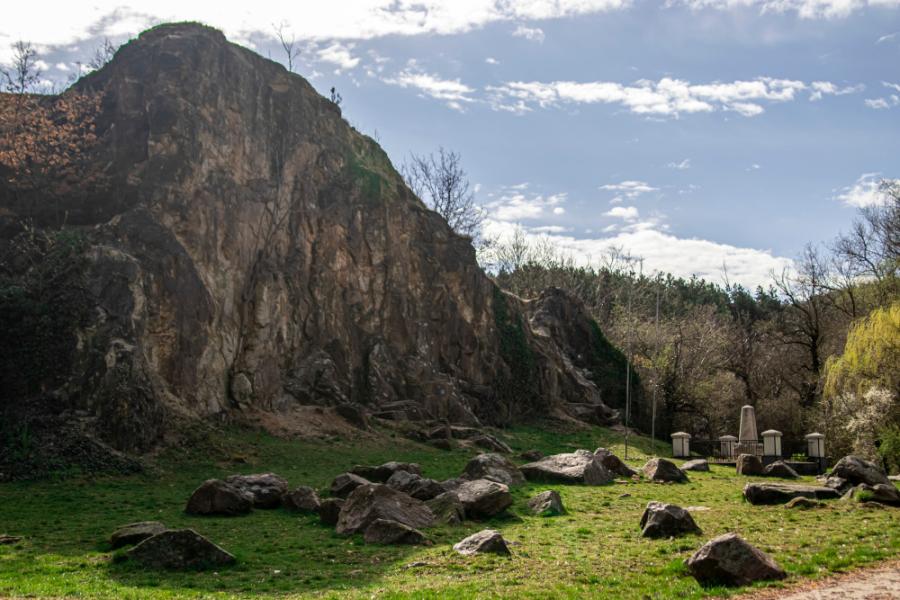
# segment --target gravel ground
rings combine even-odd
[[[845,574],[814,581],[807,581],[787,589],[777,590],[770,590],[739,596],[740,600],[900,600],[900,561],[894,561],[871,568],[859,570]]]

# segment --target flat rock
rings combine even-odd
[[[146,521],[133,523],[122,526],[110,535],[110,545],[113,550],[128,545],[135,545],[152,536],[163,532],[168,529],[163,523],[156,521]]]
[[[217,479],[210,479],[201,484],[192,494],[188,501],[185,512],[194,515],[208,515],[231,516],[245,514],[251,511],[253,504],[252,497],[237,487],[225,481]]]
[[[593,454],[586,450],[579,450],[573,453],[565,453],[548,456],[537,461],[523,465],[520,470],[528,481],[575,484],[584,482],[584,471],[594,458]]]
[[[730,533],[715,538],[705,544],[687,560],[687,566],[690,572],[701,585],[717,585],[738,586],[747,585],[756,581],[783,579],[786,574],[777,563],[769,556],[753,546],[734,533]]]
[[[764,468],[761,459],[757,456],[749,454],[740,454],[736,461],[736,472],[738,475],[751,476],[760,476],[764,474]]]
[[[495,530],[486,529],[471,535],[465,538],[453,546],[453,549],[460,554],[468,556],[469,555],[488,553],[504,555],[510,555],[510,551],[506,542],[500,533]]]
[[[595,450],[594,456],[602,465],[615,474],[622,477],[629,478],[638,474],[638,472],[630,467],[608,449],[600,447]]]
[[[20,542],[24,539],[22,536],[16,536],[5,534],[0,534],[0,545],[9,545],[16,544]]]
[[[875,502],[888,505],[896,506],[900,506],[900,492],[893,483],[885,484],[868,485],[863,483],[851,488],[843,497],[846,499],[855,500],[863,502]]]
[[[350,472],[337,475],[331,485],[330,490],[331,496],[342,498],[347,498],[356,488],[371,483],[368,479]]]
[[[464,508],[467,518],[490,518],[505,511],[513,502],[508,486],[492,481],[484,479],[480,479],[464,483],[454,490]]]
[[[642,469],[644,476],[651,481],[658,482],[674,482],[679,483],[689,481],[687,475],[672,462],[663,458],[654,458],[647,461]]]
[[[308,486],[300,486],[282,496],[282,504],[286,509],[299,512],[311,512],[316,513],[320,510],[321,501],[316,491],[312,488]]]
[[[695,459],[686,462],[682,464],[681,469],[683,471],[708,472],[710,471],[710,469],[708,461],[704,459]]]
[[[892,485],[883,469],[874,463],[857,456],[849,455],[840,459],[829,472],[831,476],[843,478],[851,485],[855,486],[863,483],[872,486],[879,484]]]
[[[349,472],[365,479],[369,482],[384,483],[397,471],[402,471],[421,476],[422,474],[421,465],[414,463],[391,461],[375,466],[368,466],[358,465],[353,467]]]
[[[544,516],[555,516],[567,513],[564,508],[560,494],[554,490],[547,490],[536,495],[528,501],[528,507],[533,514]]]
[[[525,477],[516,465],[505,457],[495,453],[484,453],[476,456],[469,461],[463,472],[463,477],[470,480],[485,479],[511,486],[525,484]]]
[[[839,493],[835,490],[827,487],[796,484],[772,483],[747,483],[743,490],[743,494],[750,503],[755,505],[766,504],[783,504],[797,497],[803,497],[815,500],[833,499],[839,497]]]
[[[784,507],[788,509],[799,509],[803,510],[807,509],[820,508],[825,506],[825,503],[807,498],[807,497],[800,496],[795,498],[794,498],[784,504]]]
[[[235,557],[206,538],[191,529],[182,529],[164,531],[146,539],[127,552],[128,556],[146,567],[160,569],[208,569],[230,565],[236,562]]]
[[[332,526],[336,525],[338,521],[340,513],[346,500],[341,498],[327,498],[322,500],[318,509],[319,520],[324,524]]]
[[[791,467],[782,461],[777,461],[767,465],[764,469],[764,475],[768,477],[775,477],[787,479],[795,479],[799,477],[799,474]]]
[[[277,508],[281,503],[282,496],[288,492],[288,484],[287,480],[273,473],[261,473],[263,474],[235,475],[227,477],[225,481],[251,497],[254,508],[266,509]]]
[[[437,481],[404,471],[395,471],[385,484],[397,490],[405,493],[419,500],[429,500],[445,492],[443,486]]]
[[[365,542],[371,544],[396,545],[404,544],[411,545],[422,544],[426,542],[426,538],[423,533],[416,529],[396,521],[383,519],[376,519],[365,529],[364,537]]]
[[[465,518],[465,508],[458,496],[454,491],[448,491],[426,502],[426,504],[435,516],[436,522],[449,525],[456,525],[462,523]]]
[[[340,512],[336,528],[338,534],[346,535],[365,531],[371,523],[378,519],[395,521],[416,529],[433,526],[435,519],[434,514],[423,502],[382,484],[369,483],[356,488],[347,499]]]
[[[650,501],[647,506],[640,520],[641,536],[651,538],[662,538],[673,537],[688,534],[698,534],[702,533],[689,512],[685,509],[676,505],[659,502]]]

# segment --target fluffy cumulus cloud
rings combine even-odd
[[[534,42],[542,43],[545,38],[545,34],[542,29],[535,27],[528,27],[524,25],[520,25],[513,31],[512,35],[516,37],[521,37]]]
[[[340,70],[350,70],[356,67],[360,63],[360,58],[352,54],[354,46],[352,43],[345,45],[339,42],[335,42],[317,50],[317,58],[321,61],[335,65]]]
[[[865,105],[870,108],[878,110],[888,109],[900,106],[900,84],[896,84],[888,82],[882,82],[882,84],[888,91],[888,95],[883,97],[873,98],[868,98],[864,100]]]
[[[860,208],[880,205],[887,201],[887,197],[882,190],[882,184],[886,182],[889,183],[900,184],[900,179],[892,179],[883,177],[881,173],[867,173],[860,176],[855,183],[839,190],[835,197],[836,199],[849,206]]]
[[[633,206],[615,206],[604,214],[605,216],[622,219],[628,221],[633,221],[637,220],[639,216],[639,212],[637,208]]]
[[[430,97],[445,102],[450,108],[463,111],[464,105],[474,101],[472,95],[475,90],[457,79],[447,79],[423,71],[415,61],[411,61],[410,65],[398,74],[382,79],[386,84],[415,89],[422,97]]]
[[[502,191],[497,198],[490,201],[485,205],[489,219],[502,222],[515,222],[545,218],[551,215],[558,216],[565,213],[564,203],[567,195],[563,193],[548,195],[527,192],[527,184],[519,184]]]
[[[605,184],[598,189],[616,192],[616,196],[611,202],[618,202],[625,198],[630,199],[634,199],[644,194],[656,191],[660,189],[652,186],[645,182],[636,180],[626,180],[619,183]]]
[[[900,0],[667,0],[668,5],[684,5],[696,10],[707,9],[729,10],[743,8],[757,9],[761,13],[794,13],[805,19],[829,19],[844,18],[856,12],[869,8],[895,8],[900,6]]]
[[[754,80],[700,84],[666,77],[658,81],[640,80],[632,84],[600,81],[592,82],[559,81],[549,82],[510,82],[487,88],[492,106],[496,109],[522,114],[538,107],[544,108],[570,104],[606,104],[617,105],[634,114],[669,117],[677,117],[682,114],[733,111],[748,117],[759,115],[765,111],[764,104],[791,102],[802,93],[808,93],[810,100],[817,100],[827,95],[842,95],[861,91],[859,86],[843,87],[824,81],[806,83],[801,81],[763,77]]]

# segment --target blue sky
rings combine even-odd
[[[461,0],[454,2],[387,0],[345,0],[327,8],[322,2],[255,2],[252,11],[208,3],[91,2],[88,8],[37,2],[13,11],[0,24],[0,61],[10,41],[24,37],[38,44],[48,80],[64,81],[106,36],[119,43],[154,22],[193,19],[221,28],[232,39],[278,61],[285,55],[273,38],[273,22],[303,50],[295,69],[324,93],[334,84],[342,94],[345,117],[361,131],[377,137],[397,165],[411,152],[427,153],[441,146],[458,151],[488,213],[488,232],[503,237],[518,225],[534,236],[546,235],[580,261],[596,260],[612,244],[644,258],[645,271],[663,270],[721,281],[723,263],[731,280],[754,286],[789,264],[807,242],[826,242],[849,224],[856,207],[878,201],[876,180],[900,175],[900,0],[692,0],[660,2],[613,0]]]

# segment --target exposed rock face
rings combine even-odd
[[[434,524],[434,513],[422,502],[382,484],[366,484],[358,488],[348,497],[341,510],[336,527],[337,534],[350,534],[365,531],[375,520],[380,519],[398,522],[415,529],[428,527]]]
[[[698,534],[702,533],[689,512],[683,508],[672,504],[650,501],[647,506],[641,518],[640,523],[643,537],[654,538],[671,537],[691,533]]]
[[[703,459],[696,459],[685,462],[681,467],[681,471],[686,471],[709,472],[710,470],[709,465],[707,460]]]
[[[253,506],[253,498],[237,487],[223,480],[212,479],[206,481],[194,491],[188,501],[185,512],[195,515],[212,515],[233,516],[249,513]]]
[[[423,533],[402,523],[395,521],[383,519],[375,519],[366,529],[364,533],[364,539],[366,543],[375,544],[406,544],[413,545],[425,543],[426,539]]]
[[[252,498],[253,506],[257,508],[276,508],[281,505],[282,496],[288,492],[288,482],[283,478],[273,473],[266,473],[262,474],[240,475],[228,476],[225,481]]]
[[[320,509],[321,501],[316,491],[312,488],[308,486],[299,486],[299,487],[283,495],[282,500],[282,505],[289,510],[301,512],[310,512],[317,513]]]
[[[585,470],[594,459],[594,455],[586,450],[579,450],[573,453],[567,453],[548,456],[537,461],[520,466],[520,470],[529,481],[567,483],[584,483],[584,476]]]
[[[754,476],[764,475],[764,468],[762,462],[759,457],[749,454],[740,454],[736,461],[736,471],[737,475]]]
[[[566,513],[560,494],[554,490],[549,490],[540,493],[533,497],[528,502],[528,506],[532,513],[543,516],[552,516],[561,515]]]
[[[481,479],[464,483],[454,490],[455,493],[464,507],[467,518],[489,518],[499,514],[506,510],[513,502],[509,489],[506,485],[484,479]]]
[[[461,523],[465,518],[465,509],[457,494],[453,491],[447,491],[426,502],[426,504],[435,516],[437,522],[449,525],[455,525]]]
[[[672,462],[663,458],[654,458],[647,461],[642,468],[643,475],[652,482],[673,482],[680,483],[689,481],[687,475]]]
[[[167,569],[207,569],[235,564],[235,557],[201,535],[191,529],[181,529],[162,532],[147,539],[128,551],[128,556],[147,567]]]
[[[525,484],[525,478],[517,467],[508,459],[498,454],[488,453],[478,455],[469,461],[464,469],[463,476],[471,480],[480,479],[485,479],[511,486]]]
[[[365,413],[413,415],[469,425],[564,412],[607,423],[617,419],[586,372],[599,362],[592,349],[602,337],[580,303],[559,289],[528,302],[500,292],[477,264],[470,239],[454,234],[445,221],[412,194],[377,143],[350,128],[336,105],[319,95],[303,78],[250,51],[227,42],[221,32],[192,23],[157,26],[121,48],[112,62],[78,82],[79,91],[103,93],[94,165],[103,172],[104,187],[79,191],[43,213],[43,203],[19,202],[4,179],[0,186],[0,214],[6,225],[28,217],[40,226],[65,213],[71,225],[91,226],[88,277],[97,319],[81,332],[64,398],[97,416],[101,438],[118,448],[141,452],[160,440],[170,412],[201,417],[246,408],[277,413],[298,405],[335,405],[362,427]],[[526,374],[525,394],[509,391]]]
[[[850,485],[866,484],[872,486],[880,484],[892,485],[885,472],[877,465],[869,461],[853,455],[848,455],[839,460],[834,466],[830,472],[830,476],[842,478]]]
[[[737,586],[750,584],[755,581],[781,579],[787,576],[779,565],[769,556],[748,543],[736,534],[730,533],[718,537],[708,542],[686,561],[688,568],[697,581],[704,585],[730,585]]]
[[[841,496],[837,491],[828,487],[777,483],[747,483],[743,490],[744,497],[752,504],[782,504],[798,497],[803,497],[815,500],[833,499]]]
[[[133,523],[123,526],[116,530],[110,537],[110,545],[113,550],[124,546],[137,544],[150,537],[168,530],[168,529],[162,522],[155,521]]]
[[[495,530],[483,530],[465,538],[453,546],[454,550],[463,555],[470,555],[486,553],[490,553],[504,555],[509,555],[510,552],[505,540],[499,532]]]

